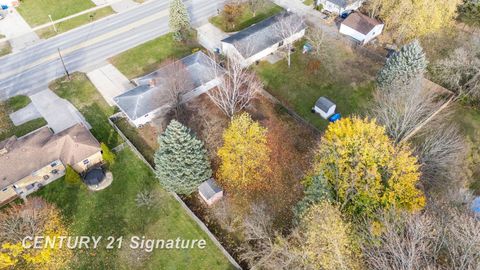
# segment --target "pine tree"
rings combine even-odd
[[[182,41],[186,39],[190,31],[190,19],[185,5],[182,0],[172,0],[170,4],[170,8],[169,21],[170,30],[172,31],[174,36],[177,41]]]
[[[404,82],[406,83],[418,76],[423,76],[424,73],[427,66],[427,62],[425,54],[418,40],[416,40],[402,47],[400,51],[396,53],[388,59],[384,67],[380,71],[377,76],[377,84],[381,89],[390,85],[395,81]]]
[[[199,184],[211,177],[212,173],[205,149],[203,143],[192,135],[187,127],[176,121],[172,120],[162,135],[158,137],[159,147],[154,157],[155,167],[155,173],[160,182],[166,190],[187,195],[195,191]]]

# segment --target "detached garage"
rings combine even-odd
[[[345,19],[341,24],[339,32],[343,34],[351,37],[363,44],[367,43],[382,33],[384,27],[383,23],[375,19],[363,14],[358,12],[354,12]]]

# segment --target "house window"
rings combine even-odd
[[[2,192],[6,192],[8,189],[8,187],[6,187],[2,189]]]
[[[51,162],[51,167],[54,167],[58,165],[57,162],[53,162],[52,164]]]
[[[284,40],[280,41],[278,46],[280,47],[284,45],[284,41],[282,41]]]
[[[88,159],[87,159],[83,161],[83,164],[86,165],[90,163]]]
[[[43,178],[45,181],[49,179],[51,177],[48,175],[44,175]]]

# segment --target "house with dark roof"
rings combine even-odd
[[[222,74],[218,74],[220,69],[215,62],[203,52],[199,51],[175,62],[165,66],[145,76],[133,80],[138,86],[114,98],[114,101],[118,107],[133,125],[138,127],[147,123],[159,115],[169,110],[171,106],[171,97],[168,90],[169,80],[173,72],[183,72],[187,78],[188,82],[182,86],[188,88],[183,90],[182,102],[185,102],[217,86],[221,81],[220,79]]]
[[[338,14],[341,14],[345,12],[349,12],[354,11],[360,8],[365,1],[366,0],[317,0],[317,5],[322,5],[324,10],[330,11],[330,12]]]
[[[298,24],[298,29],[293,29],[293,34],[287,37],[279,31],[282,21],[283,20],[302,21],[300,17],[292,12],[284,11],[253,25],[226,38],[221,41],[222,45],[222,51],[225,55],[238,57],[246,67],[275,52],[280,48],[295,41],[300,39],[305,35],[305,31],[307,27],[305,23]]]
[[[341,24],[339,32],[343,34],[349,36],[358,41],[362,44],[365,44],[381,34],[384,28],[384,24],[376,19],[370,17],[364,14],[358,12],[354,12],[347,17]]]
[[[213,178],[210,178],[210,179],[204,182],[198,187],[198,191],[200,196],[205,202],[208,206],[212,205],[223,197],[223,191],[217,184]]]
[[[100,144],[83,124],[77,124],[61,132],[55,134],[48,127],[44,127],[34,132],[22,137],[18,138],[14,136],[4,141],[0,142],[0,205],[10,201],[15,198],[20,197],[24,197],[29,194],[59,178],[65,174],[66,166],[69,165],[78,173],[82,173],[86,171],[90,168],[102,162],[102,156]]]

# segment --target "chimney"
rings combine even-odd
[[[156,86],[156,80],[153,78],[149,80],[149,84],[150,88],[152,88]]]

